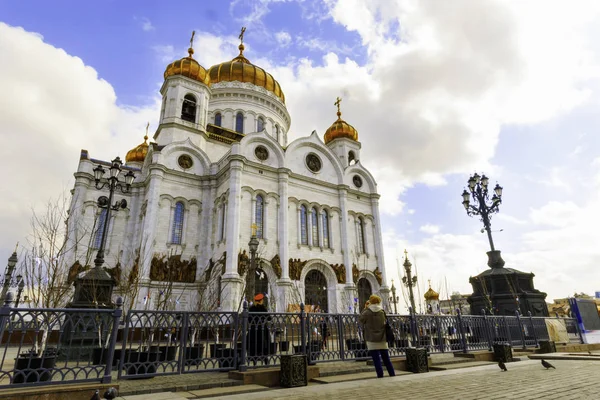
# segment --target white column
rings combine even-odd
[[[241,179],[243,163],[239,160],[232,160],[230,166],[230,180],[229,193],[227,203],[226,223],[225,225],[227,229],[226,234],[227,240],[226,247],[227,255],[225,276],[238,277],[237,268],[237,257],[240,246],[240,225],[241,195]]]
[[[268,215],[268,209],[269,209],[268,205],[269,203],[265,197],[263,200],[263,240],[267,241],[268,237],[267,233],[268,231],[269,220]]]
[[[150,180],[147,198],[146,214],[144,220],[144,230],[142,242],[142,250],[146,253],[141,255],[143,262],[141,278],[149,282],[150,266],[153,254],[152,249],[154,248],[156,239],[156,229],[159,211],[159,200],[161,185],[164,175],[163,171],[157,168],[152,168],[150,171]]]
[[[279,172],[279,209],[277,235],[279,242],[279,254],[282,271],[281,279],[285,280],[289,280],[289,272],[288,231],[289,233],[288,224],[288,188],[289,170]]]
[[[226,240],[228,233],[228,228],[227,230],[228,224],[228,211],[229,201],[227,200],[226,199],[222,207],[222,228],[223,233],[222,240]]]
[[[209,187],[208,185],[202,188],[202,199],[203,197],[201,218],[199,218],[199,223],[197,228],[200,233],[198,240],[199,249],[197,259],[197,273],[196,277],[198,282],[208,265],[211,246],[212,244],[217,242],[218,238],[218,231],[213,233],[213,229],[215,210],[215,206],[216,180],[211,180]]]
[[[348,240],[348,236],[349,228],[348,223],[347,200],[347,190],[344,188],[339,190],[339,198],[341,211],[342,233],[341,243],[343,254],[343,262],[346,269],[346,286],[354,286],[352,278],[352,265],[350,259],[350,250]]]
[[[322,249],[324,247],[323,234],[324,227],[323,226],[323,210],[319,211],[317,217],[318,227],[319,243],[319,247]]]
[[[382,240],[382,236],[378,203],[378,198],[373,197],[371,200],[374,229],[376,233],[374,237],[374,246],[377,263],[377,266],[381,272],[382,276],[382,287],[387,289],[387,283],[386,272],[385,268],[383,247]]]

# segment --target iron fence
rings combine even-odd
[[[310,364],[336,361],[369,359],[369,355],[358,314],[305,313],[303,305],[299,313],[250,313],[245,304],[242,312],[129,311],[123,321],[120,298],[115,309],[47,309],[11,308],[8,296],[7,303],[0,310],[1,340],[0,345],[0,387],[91,381],[109,382],[113,379],[147,378],[159,375],[193,373],[279,366],[283,355],[306,354]],[[404,356],[407,348],[426,348],[428,353],[444,353],[489,350],[497,343],[509,343],[515,348],[537,347],[540,340],[549,340],[548,325],[559,325],[565,329],[570,341],[582,341],[576,320],[525,316],[459,315],[387,315],[395,337],[388,345],[392,356]]]

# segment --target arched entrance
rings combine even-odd
[[[328,298],[327,281],[323,273],[317,270],[310,270],[305,277],[305,304],[315,306],[313,307],[319,306],[322,312],[328,312]]]
[[[359,311],[362,311],[364,307],[366,302],[369,298],[372,293],[372,289],[371,285],[367,279],[365,278],[360,278],[357,283],[358,290],[359,306]]]
[[[269,294],[269,282],[268,277],[266,273],[260,264],[255,270],[254,285],[254,293],[261,293],[267,295]],[[268,296],[264,304],[267,308],[269,307],[268,300]]]

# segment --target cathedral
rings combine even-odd
[[[371,293],[378,293],[387,301],[387,292],[377,186],[373,177],[363,165],[357,130],[342,118],[340,98],[332,104],[332,122],[322,136],[315,132],[288,142],[292,120],[287,108],[283,89],[272,75],[246,58],[241,30],[239,56],[206,69],[194,59],[193,36],[187,56],[171,63],[165,68],[159,124],[150,143],[147,131],[144,142],[126,153],[121,173],[133,172],[135,178],[127,194],[115,190],[115,199],[127,201],[126,207],[111,212],[106,231],[104,269],[116,280],[115,295],[130,297],[124,302],[128,308],[209,311],[239,311],[243,300],[251,256],[248,244],[253,236],[258,242],[255,258],[254,292],[266,294],[270,310],[281,312],[294,310],[303,302],[309,309],[343,313],[358,312]],[[108,195],[108,188],[96,189],[93,170],[99,165],[110,166],[111,162],[92,158],[93,153],[82,149],[72,192],[68,230],[70,276],[82,275],[101,244],[107,209],[98,206],[98,197]]]

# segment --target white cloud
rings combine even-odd
[[[0,213],[0,226],[11,228],[0,230],[0,245],[8,249],[18,240],[24,245],[32,207],[38,207],[61,192],[71,188],[81,149],[90,149],[92,158],[111,159],[118,155],[123,159],[127,150],[142,142],[146,121],[155,121],[159,113],[159,101],[150,98],[148,107],[120,107],[116,105],[117,98],[111,85],[98,77],[94,69],[84,64],[82,60],[43,42],[42,36],[0,23],[0,53],[12,62],[0,64],[0,84],[5,95],[0,96],[0,136],[4,142],[11,144],[0,148],[0,156],[5,164],[15,168],[3,178],[5,187],[13,189],[4,191],[4,206]],[[38,64],[30,61],[34,60],[43,60],[43,69]]]
[[[288,46],[291,42],[291,36],[288,32],[284,31],[280,31],[275,33],[275,37],[280,46],[284,47]]]
[[[418,229],[422,232],[429,234],[438,234],[440,230],[439,226],[430,224],[427,224],[422,226]]]

